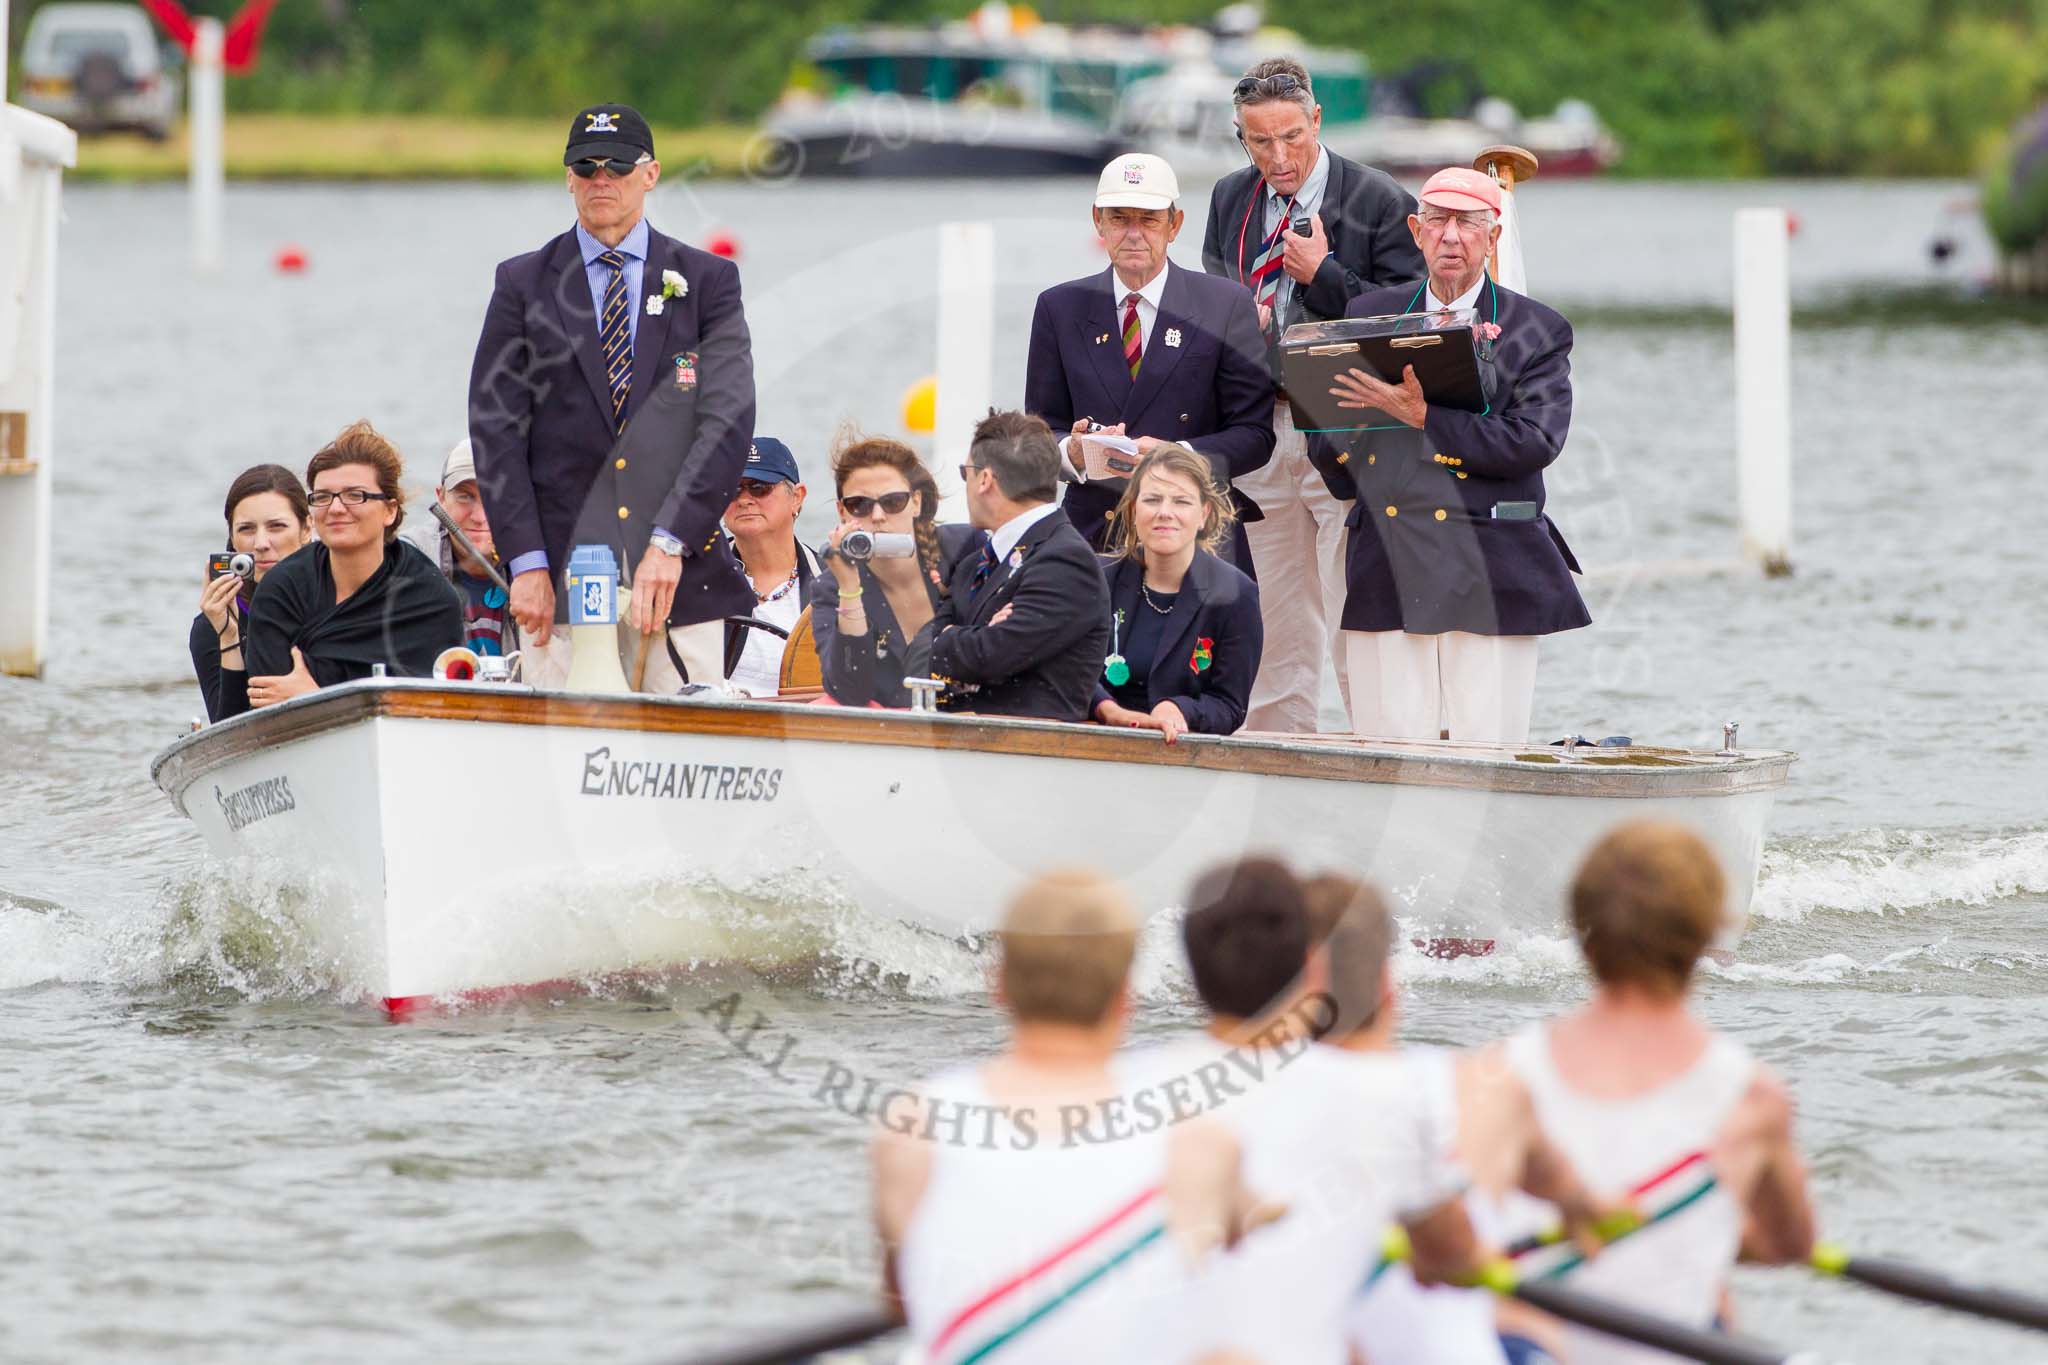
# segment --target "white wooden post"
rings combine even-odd
[[[200,18],[195,21],[195,36],[188,67],[188,145],[193,269],[200,275],[215,274],[222,269],[224,90],[223,27],[218,19]]]
[[[992,391],[994,300],[994,225],[984,222],[949,222],[940,224],[935,415],[930,466],[941,495],[941,521],[967,521],[964,490],[957,468],[966,455],[974,427],[990,407]]]
[[[1792,518],[1788,224],[1783,208],[1738,209],[1734,218],[1735,281],[1734,286],[1735,393],[1737,414],[1738,516],[1741,554],[1772,577],[1789,573]]]
[[[55,289],[62,171],[76,164],[76,135],[63,124],[8,104],[0,107],[0,673],[39,677],[46,661],[49,611]],[[6,3],[0,0],[0,33],[5,33]]]

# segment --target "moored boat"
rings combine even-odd
[[[1412,932],[1494,936],[1556,931],[1565,882],[1582,850],[1619,819],[1655,815],[1685,820],[1705,836],[1728,866],[1738,927],[1754,886],[1768,811],[1793,755],[1647,748],[1507,749],[1324,736],[1187,737],[1169,747],[1153,733],[1046,722],[773,703],[540,692],[523,686],[376,679],[334,687],[201,730],[174,743],[154,760],[152,776],[222,857],[249,856],[307,880],[306,929],[347,978],[397,1011],[428,998],[687,963],[706,956],[705,926],[659,896],[604,894],[607,877],[677,877],[739,891],[800,878],[806,893],[952,936],[984,933],[1022,879],[1056,865],[1093,865],[1124,879],[1148,913],[1173,908],[1194,869],[1243,852],[1280,852],[1302,867],[1346,867],[1386,888]]]

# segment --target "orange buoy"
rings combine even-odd
[[[298,273],[304,271],[309,263],[306,253],[298,245],[288,244],[279,248],[274,258],[274,266],[280,273]]]

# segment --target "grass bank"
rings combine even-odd
[[[297,115],[252,113],[229,116],[224,135],[225,170],[228,178],[259,180],[543,180],[559,177],[566,124],[561,120],[467,119],[436,115]],[[183,126],[168,141],[156,144],[134,134],[81,138],[76,179],[110,181],[146,181],[184,178],[189,163]],[[665,175],[733,177],[744,173],[753,129],[717,124],[693,129],[655,128],[655,141]]]

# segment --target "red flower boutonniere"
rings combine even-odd
[[[1198,673],[1208,670],[1213,662],[1213,639],[1209,637],[1198,637],[1196,647],[1190,659],[1190,668]]]
[[[1497,340],[1501,334],[1501,328],[1497,323],[1489,322],[1475,323],[1475,331],[1483,339],[1487,341]]]

